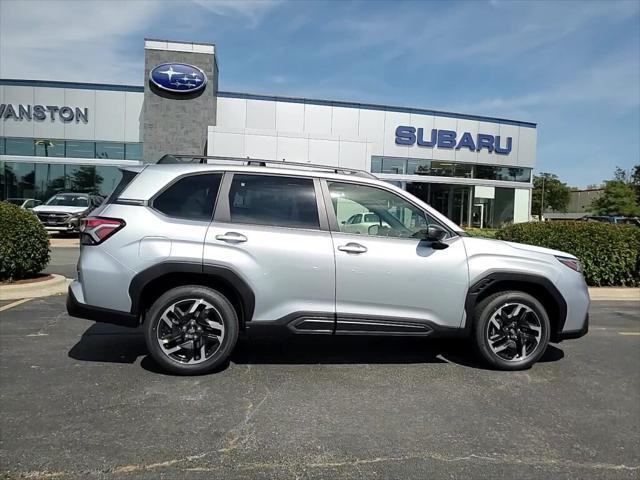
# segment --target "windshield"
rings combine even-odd
[[[57,206],[84,207],[88,207],[88,197],[79,195],[72,195],[66,194],[64,195],[57,195],[53,197],[46,202],[46,205]]]

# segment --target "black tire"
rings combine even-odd
[[[519,291],[505,291],[496,293],[484,299],[475,307],[474,314],[473,340],[477,351],[480,357],[493,368],[501,370],[522,370],[530,368],[545,352],[550,338],[550,323],[548,315],[543,305],[535,298],[529,294]],[[520,304],[529,308],[537,315],[537,320],[541,329],[537,346],[526,354],[524,359],[506,359],[494,352],[489,341],[489,323],[492,317],[497,311],[506,306],[515,303]],[[509,345],[519,345],[515,349],[520,348],[520,344],[515,340]]]
[[[174,288],[166,292],[154,302],[146,317],[144,330],[147,347],[154,360],[164,369],[172,373],[180,375],[196,375],[210,372],[224,363],[228,358],[236,344],[239,329],[236,311],[226,297],[214,289],[196,285],[189,285]],[[162,317],[166,310],[177,302],[190,300],[191,299],[201,299],[214,307],[219,323],[224,325],[223,335],[218,347],[212,355],[199,363],[188,364],[181,361],[165,352],[158,339],[158,330]]]

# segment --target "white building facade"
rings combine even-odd
[[[527,221],[530,215],[532,170],[536,162],[537,129],[534,123],[414,108],[238,93],[218,90],[216,53],[213,45],[146,40],[145,45],[145,84],[141,86],[102,85],[0,78],[0,199],[16,197],[45,199],[58,191],[93,191],[106,196],[119,180],[118,166],[158,160],[147,157],[145,144],[161,138],[166,152],[303,162],[361,169],[402,187],[424,200],[462,226],[497,227],[505,223]],[[154,89],[148,74],[159,61],[163,65],[178,62],[207,66],[208,86],[197,96],[182,97]],[[202,115],[202,130],[189,129],[189,152],[182,149],[181,117]],[[168,111],[176,124],[168,125],[164,118]]]

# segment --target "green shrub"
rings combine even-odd
[[[563,221],[538,223],[522,223],[510,225],[498,231],[496,238],[516,242],[555,249],[573,254],[582,262],[585,279],[590,286],[640,286],[640,228],[628,225],[619,225],[597,222]]]
[[[466,228],[465,231],[468,234],[473,237],[478,237],[489,238],[491,239],[496,238],[496,234],[498,231],[498,229],[492,229],[486,228],[482,229],[478,228]]]
[[[34,214],[7,202],[0,202],[0,281],[12,281],[32,277],[45,268],[49,261],[49,238],[47,232]]]

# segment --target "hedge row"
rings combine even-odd
[[[506,226],[497,232],[496,238],[504,240],[550,248],[574,254],[582,263],[587,284],[594,286],[640,286],[640,228],[634,226],[609,224],[597,222],[572,221],[554,222],[519,223]]]
[[[478,237],[494,239],[499,229],[479,228],[469,228],[465,228],[465,232],[470,236],[474,237]]]
[[[0,281],[10,281],[33,277],[45,268],[49,261],[49,238],[47,232],[34,214],[15,205],[2,201],[0,205]]]

